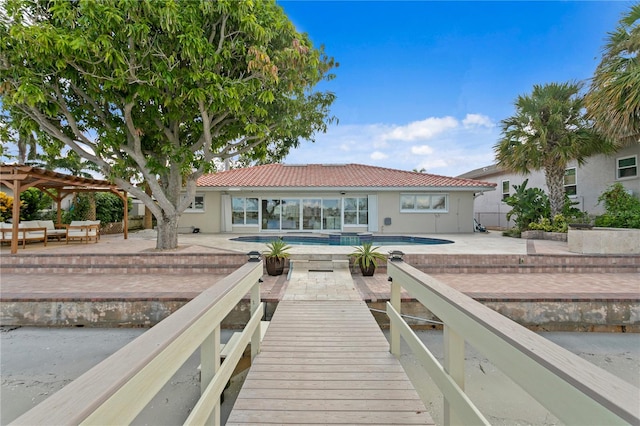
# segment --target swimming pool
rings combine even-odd
[[[307,236],[297,235],[265,235],[243,236],[231,238],[232,241],[251,242],[268,243],[277,239],[283,239],[287,244],[294,245],[327,245],[350,246],[356,246],[366,242],[370,242],[377,246],[392,245],[427,245],[450,244],[454,241],[442,239],[425,237],[405,236],[362,234],[344,234],[312,235]]]

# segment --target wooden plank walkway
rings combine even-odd
[[[317,275],[324,285],[309,284],[316,273],[303,271],[290,279],[295,282],[296,300],[283,300],[279,304],[261,346],[261,352],[255,359],[230,415],[226,425],[260,424],[433,424],[432,419],[397,359],[389,353],[389,344],[363,301],[351,298],[355,286],[345,285],[346,274],[338,272]],[[308,300],[301,300],[300,282],[306,282],[306,287],[332,291],[332,300],[318,300],[310,289]],[[332,280],[340,281],[339,286],[342,290],[335,292],[330,289]]]

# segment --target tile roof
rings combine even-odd
[[[472,170],[456,177],[460,178],[473,179],[485,178],[489,176],[502,173],[504,171],[501,167],[496,164],[491,165],[480,168]]]
[[[473,189],[493,189],[497,184],[475,180],[449,177],[357,164],[312,164],[300,165],[268,164],[247,168],[235,169],[201,176],[197,182],[197,187],[219,187],[226,188],[230,187],[249,188],[408,188],[415,187]]]

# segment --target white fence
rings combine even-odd
[[[444,396],[444,424],[489,424],[482,414],[464,392],[465,341],[469,343],[565,424],[582,425],[597,425],[640,424],[640,402],[636,399],[640,391],[632,385],[558,346],[400,260],[388,261],[388,274],[392,281],[391,301],[387,303],[387,313],[390,319],[391,353],[400,356],[400,336],[406,341]],[[400,297],[403,288],[444,323],[444,365],[440,364],[402,319]]]
[[[201,361],[201,397],[184,424],[220,424],[219,402],[221,393],[250,341],[252,358],[259,352],[261,319],[263,315],[263,307],[260,301],[259,280],[263,272],[263,261],[247,263],[202,293],[173,314],[59,391],[14,421],[14,425],[110,425],[131,423],[175,373],[196,350],[200,349]],[[221,365],[220,323],[248,292],[251,296],[251,317],[240,336],[231,347],[225,347],[226,358]]]

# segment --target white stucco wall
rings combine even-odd
[[[576,166],[577,195],[571,198],[579,203],[576,207],[593,215],[603,214],[604,210],[603,206],[598,204],[598,197],[612,184],[618,182],[633,193],[635,197],[640,197],[640,175],[633,178],[617,179],[616,172],[617,158],[635,155],[640,163],[640,145],[626,148],[611,156],[599,155],[589,158],[581,167],[574,161],[568,164],[567,168]],[[514,226],[512,221],[509,225],[506,220],[506,214],[511,208],[502,201],[502,181],[510,180],[510,195],[514,192],[513,185],[520,185],[528,178],[528,188],[537,187],[547,191],[543,171],[538,171],[525,176],[517,174],[505,172],[476,177],[479,180],[496,183],[496,191],[486,192],[476,198],[474,205],[476,219],[484,226],[504,228]],[[637,168],[640,174],[640,167]]]
[[[379,225],[380,233],[391,234],[404,234],[409,233],[430,234],[453,233],[473,233],[473,194],[469,192],[448,192],[448,213],[418,213],[414,212],[408,213],[400,212],[400,192],[378,193],[379,205]],[[384,218],[391,218],[391,225],[384,225]]]
[[[197,190],[196,195],[204,195],[204,211],[190,211],[188,210],[183,213],[179,222],[179,227],[188,227],[192,226],[200,228],[200,232],[207,233],[221,233],[221,193],[217,191],[207,191],[208,192]]]
[[[276,192],[260,193],[245,191],[234,191],[230,196],[237,197],[280,198],[332,198],[377,196],[377,212],[378,232],[389,234],[412,234],[465,233],[473,233],[473,192],[448,192],[448,213],[400,213],[400,193],[415,193],[415,191],[391,192],[349,192],[345,196],[338,193],[316,192],[312,193],[304,192]],[[204,195],[204,210],[197,212],[186,211],[182,216],[179,223],[179,227],[198,227],[202,233],[219,233],[223,230],[221,209],[222,201],[222,192],[199,190],[196,195]],[[231,233],[260,233],[259,225],[249,225],[241,226],[233,225]],[[344,226],[342,232],[367,232],[368,226]],[[384,225],[385,218],[391,218],[391,225]]]

